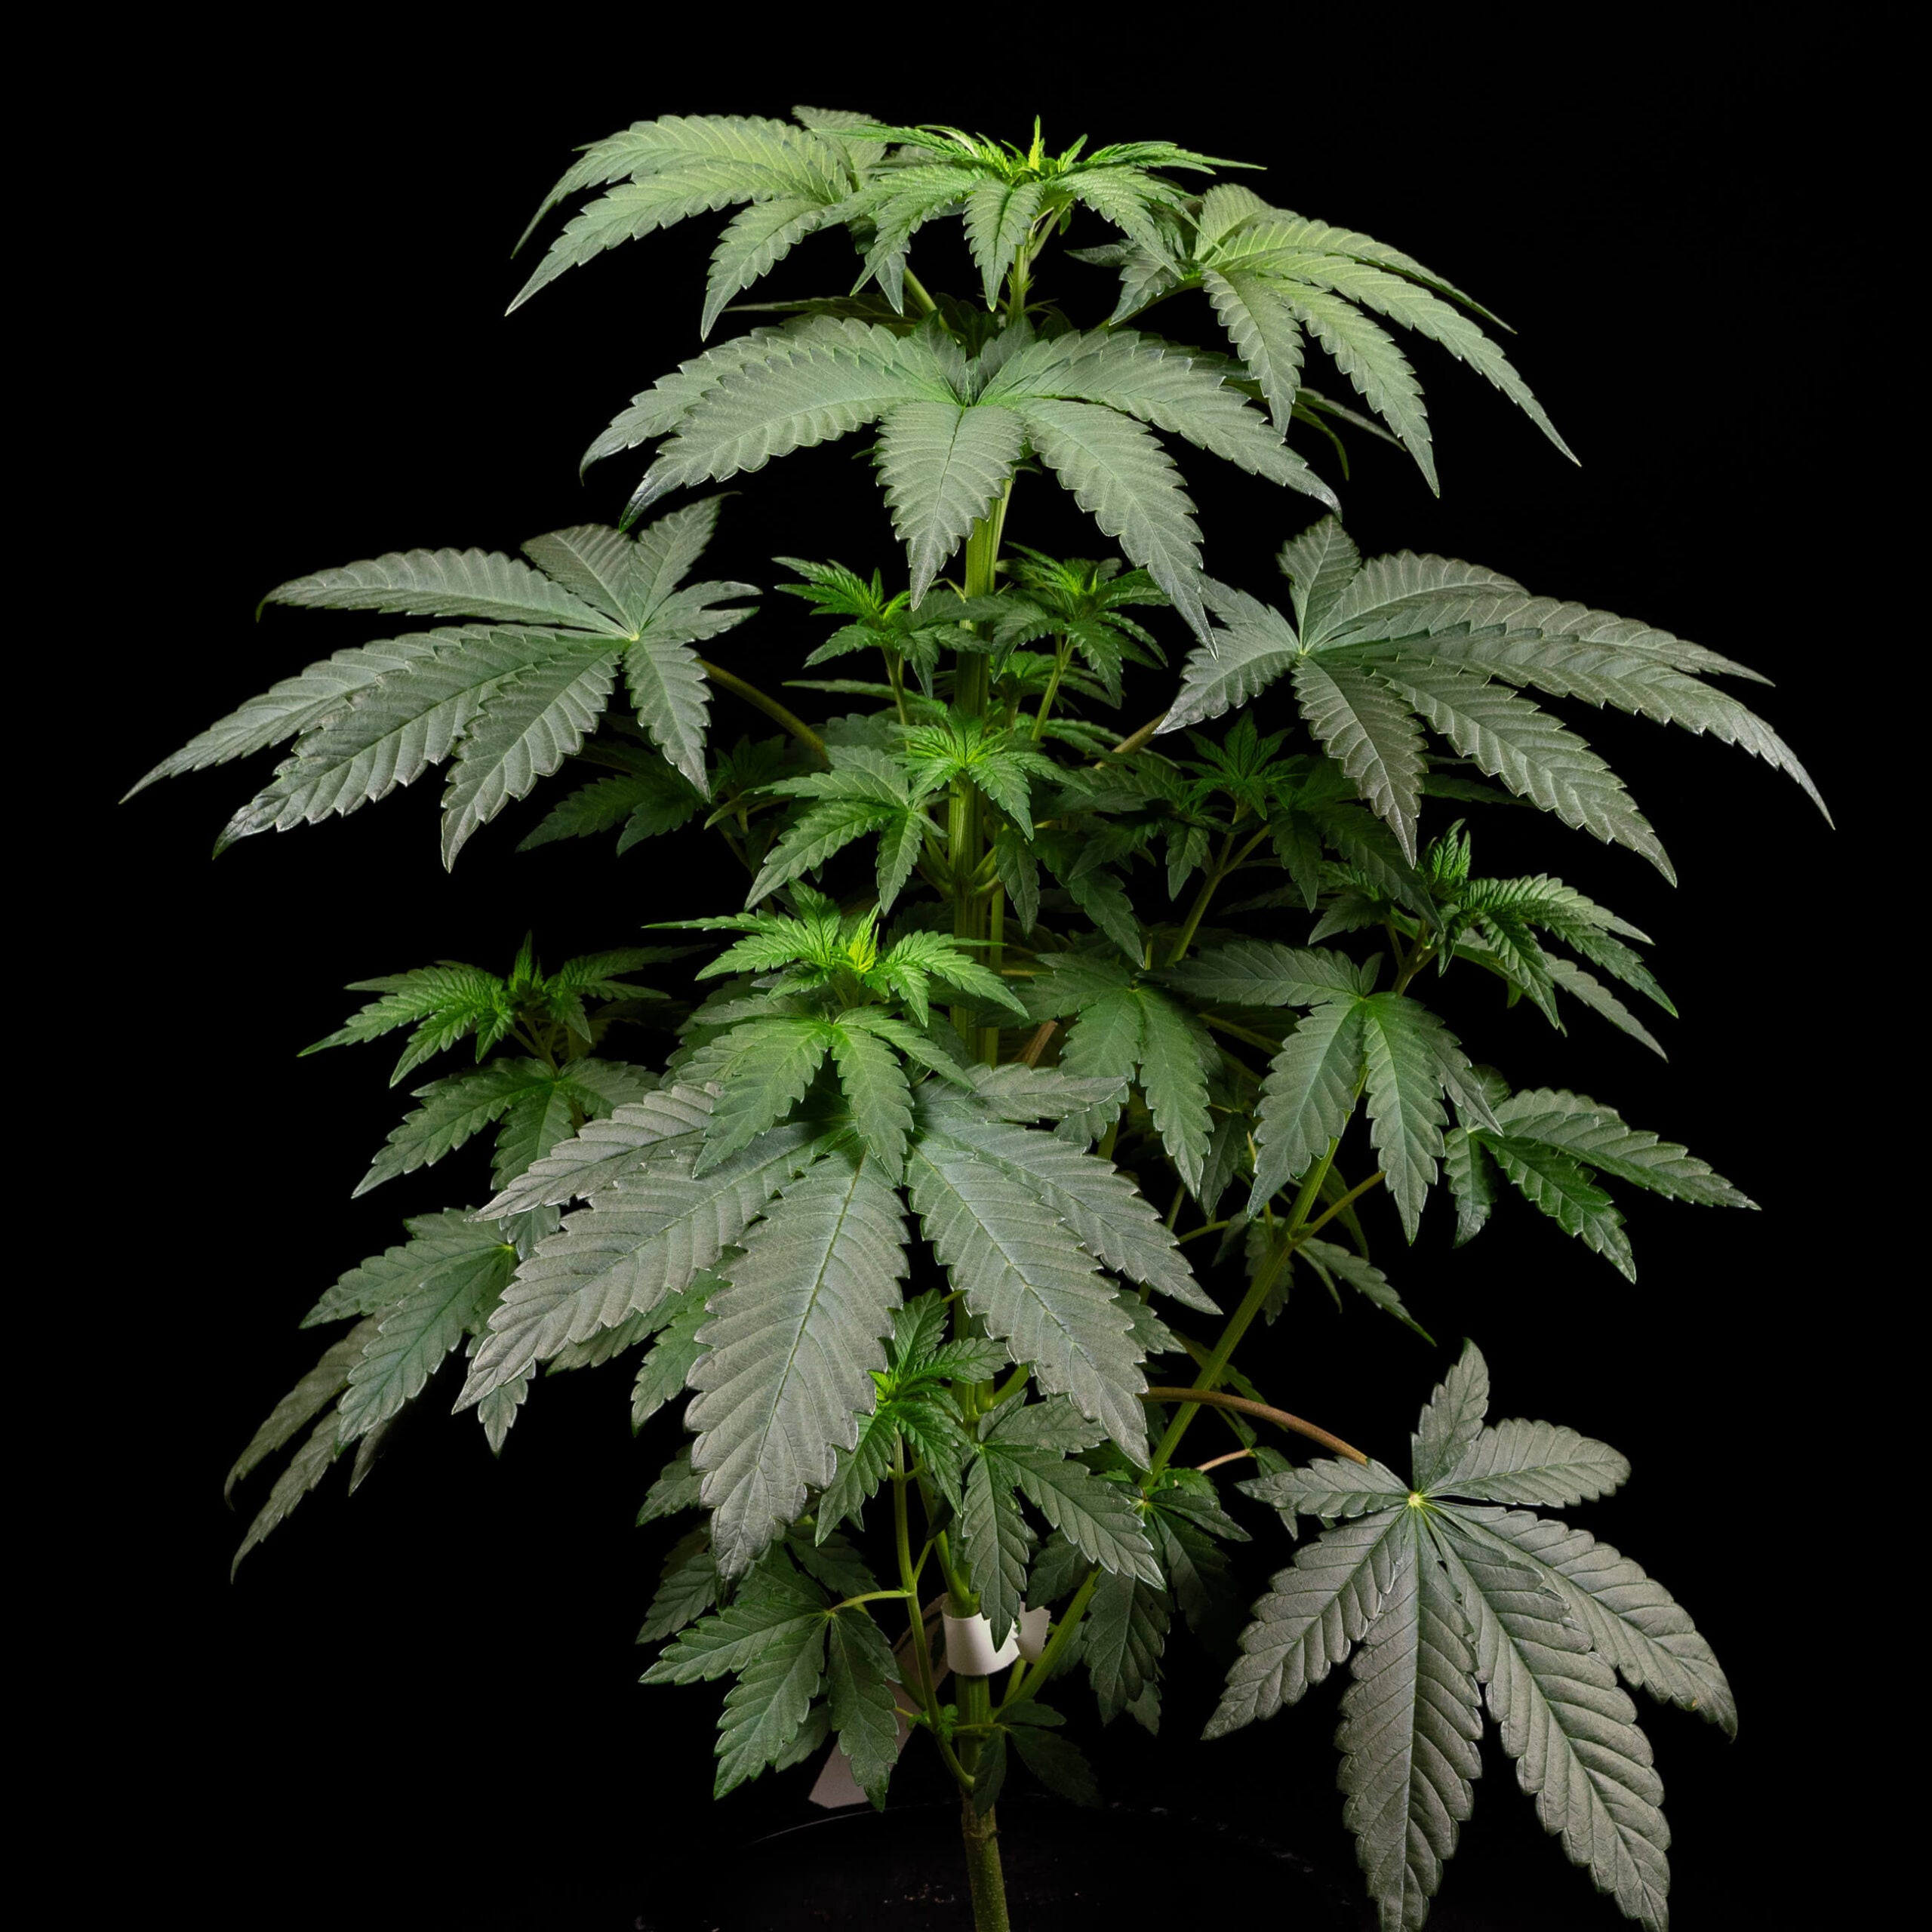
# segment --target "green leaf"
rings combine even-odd
[[[1492,1503],[1564,1506],[1599,1498],[1617,1488],[1629,1475],[1629,1462],[1613,1448],[1564,1426],[1512,1419],[1484,1429],[1469,1443],[1452,1467],[1435,1480],[1432,1491]]]
[[[686,1628],[717,1602],[719,1582],[706,1531],[701,1529],[690,1532],[673,1545],[661,1568],[660,1583],[637,1638],[640,1643],[660,1640]]]
[[[1388,1511],[1394,1504],[1407,1503],[1411,1486],[1380,1462],[1372,1460],[1366,1465],[1331,1458],[1320,1458],[1302,1467],[1287,1468],[1242,1481],[1237,1485],[1244,1494],[1278,1510],[1292,1534],[1299,1515],[1314,1515],[1327,1526],[1338,1521]]]
[[[1149,1691],[1156,1692],[1158,1669],[1170,1620],[1171,1598],[1158,1584],[1150,1584],[1131,1571],[1102,1574],[1089,1605],[1081,1635],[1081,1655],[1087,1666],[1104,1723],[1130,1708],[1146,1724]]]
[[[1146,1285],[1205,1313],[1220,1312],[1196,1282],[1170,1230],[1131,1182],[1110,1163],[1069,1146],[1057,1137],[989,1119],[970,1104],[939,1094],[920,1095],[921,1118],[1011,1175],[1063,1223],[1091,1255],[1128,1280]]]
[[[1002,1645],[1023,1608],[1027,1571],[1035,1536],[1023,1517],[1012,1492],[1017,1473],[995,1454],[983,1451],[967,1464],[958,1531],[961,1553],[980,1598],[980,1611],[989,1620],[992,1643]]]
[[[245,836],[349,813],[420,777],[429,766],[445,761],[477,721],[487,702],[521,673],[560,655],[575,667],[605,649],[583,636],[549,631],[469,628],[423,632],[417,641],[432,648],[357,694],[348,709],[299,740],[272,782],[233,816],[220,838],[223,848]]]
[[[971,529],[1000,494],[1023,452],[1025,438],[1021,420],[1011,409],[935,401],[901,403],[885,414],[876,457],[895,531],[907,547],[912,601],[918,605]]]
[[[1466,1343],[1458,1360],[1435,1389],[1411,1438],[1412,1475],[1417,1489],[1426,1491],[1455,1468],[1481,1434],[1491,1392],[1486,1364],[1474,1344]]]
[[[1100,1802],[1099,1786],[1090,1761],[1078,1745],[1049,1730],[1018,1721],[1022,1706],[1017,1706],[1003,1713],[1009,1727],[1006,1734],[1025,1766],[1054,1795],[1084,1807],[1097,1807]]]
[[[878,1808],[884,1808],[887,1787],[901,1745],[894,1687],[899,1671],[890,1644],[868,1614],[862,1608],[843,1611],[829,1620],[826,1630],[829,1719],[851,1766],[854,1780]]]
[[[634,1432],[688,1386],[691,1370],[704,1351],[697,1337],[709,1317],[708,1297],[718,1285],[715,1277],[700,1274],[688,1287],[667,1300],[672,1311],[638,1371],[632,1394],[632,1425]]]
[[[1433,1339],[1417,1323],[1383,1272],[1359,1255],[1333,1244],[1305,1238],[1295,1251],[1295,1260],[1307,1263],[1324,1277],[1337,1276],[1427,1342]]]
[[[1358,1840],[1358,1856],[1386,1932],[1421,1927],[1472,1801],[1472,1781],[1480,1773],[1478,1694],[1468,1625],[1435,1552],[1413,1512],[1404,1511],[1407,1552],[1350,1666],[1355,1680],[1343,1698],[1337,1742],[1343,1755],[1339,1781],[1348,1797],[1343,1817]]]
[[[1635,1280],[1635,1265],[1621,1214],[1605,1192],[1596,1186],[1589,1171],[1566,1154],[1542,1142],[1484,1133],[1481,1141],[1503,1173],[1524,1197],[1592,1251],[1602,1255],[1628,1279]]]
[[[242,1561],[320,1481],[342,1449],[333,1412],[325,1414],[276,1479],[269,1496],[252,1521],[231,1564],[231,1582]]]
[[[911,1199],[928,1238],[971,1312],[983,1318],[988,1334],[1007,1343],[1014,1361],[1028,1364],[1043,1391],[1068,1395],[1082,1414],[1097,1421],[1132,1459],[1145,1460],[1146,1423],[1136,1395],[1144,1383],[1129,1321],[1091,1258],[1060,1222],[1041,1216],[1036,1195],[961,1143],[930,1130],[915,1138],[909,1162]]]
[[[1321,518],[1284,544],[1277,558],[1281,568],[1290,580],[1297,626],[1306,633],[1318,636],[1323,624],[1362,566],[1359,552],[1336,515]]]
[[[810,1161],[815,1142],[808,1128],[777,1129],[703,1178],[692,1175],[691,1155],[666,1159],[635,1175],[594,1206],[572,1214],[521,1267],[494,1315],[457,1406],[464,1407],[563,1346],[652,1308],[715,1266],[776,1192]]]
[[[1389,1192],[1398,1208],[1406,1235],[1412,1242],[1427,1192],[1435,1180],[1446,1118],[1439,1097],[1445,1090],[1454,1094],[1460,1108],[1487,1112],[1457,1039],[1429,1010],[1407,996],[1382,992],[1361,1001],[1367,1098],[1372,1140],[1387,1174]]]
[[[527,565],[502,554],[470,549],[393,553],[285,582],[268,593],[263,601],[303,607],[377,611],[568,627],[614,636],[620,628],[611,619]]]
[[[1406,662],[1377,667],[1380,681],[1411,703],[1423,718],[1481,771],[1502,780],[1512,792],[1606,842],[1620,843],[1651,860],[1668,879],[1675,876],[1657,835],[1635,806],[1620,778],[1582,740],[1536,705],[1507,688],[1444,666]]]
[[[1205,638],[1208,627],[1200,588],[1199,537],[1188,499],[1172,461],[1146,428],[1102,405],[1074,401],[1024,401],[1021,407],[1029,438],[1040,459],[1070,491],[1106,534],[1118,540],[1129,559],[1147,570],[1196,634]]]
[[[1201,282],[1235,351],[1260,389],[1277,430],[1287,433],[1300,383],[1303,359],[1302,337],[1293,311],[1280,292],[1265,277],[1231,269],[1226,271],[1204,269]]]
[[[755,1021],[736,1028],[718,1044],[729,1057],[694,1174],[700,1174],[729,1159],[783,1119],[802,1099],[836,1036],[836,1029],[817,1020],[780,1017]]]
[[[1204,594],[1219,622],[1201,646],[1192,652],[1183,664],[1180,689],[1158,729],[1160,736],[1207,720],[1246,703],[1302,660],[1303,647],[1294,629],[1277,610],[1243,592],[1211,579],[1204,583]]]
[[[1258,1007],[1303,1005],[1368,992],[1373,980],[1369,973],[1343,954],[1327,949],[1292,948],[1269,942],[1241,940],[1207,951],[1170,972],[1168,977],[1201,1001]]]
[[[688,1425],[699,1432],[693,1462],[703,1474],[702,1500],[712,1512],[714,1546],[722,1576],[740,1576],[802,1508],[808,1490],[832,1481],[837,1451],[855,1446],[860,1415],[877,1400],[871,1374],[887,1363],[882,1345],[908,1266],[897,1195],[873,1164],[835,1155],[821,1160],[785,1189],[745,1241],[743,1256],[718,1268],[728,1286],[713,1295],[702,1340],[707,1351],[691,1375],[700,1392],[688,1409]]]
[[[1439,494],[1427,415],[1419,384],[1407,359],[1388,334],[1344,300],[1300,281],[1278,283],[1291,312],[1311,332],[1371,408],[1389,425],[1417,463],[1432,491]]]
[[[1208,1066],[1218,1063],[1218,1054],[1200,1023],[1160,992],[1143,986],[1135,990],[1143,1012],[1140,1076],[1157,1130],[1177,1173],[1191,1192],[1199,1192],[1211,1128],[1207,1084]]]
[[[1750,1208],[1756,1204],[1681,1145],[1628,1126],[1614,1111],[1583,1096],[1561,1090],[1523,1089],[1497,1106],[1497,1122],[1512,1139],[1534,1140],[1561,1149],[1592,1168],[1668,1198],[1711,1205]]]
[[[938,383],[912,371],[895,337],[881,327],[821,317],[764,339],[756,359],[737,366],[721,363],[717,380],[692,402],[634,495],[628,517],[675,489],[760,468],[772,457],[837,438],[875,420],[896,402],[946,398]]]
[[[614,1109],[609,1120],[587,1121],[573,1139],[560,1143],[500,1192],[481,1211],[485,1216],[506,1215],[543,1204],[562,1204],[577,1197],[594,1196],[656,1163],[666,1151],[666,1144],[703,1131],[710,1118],[712,1097],[706,1092],[674,1084]]]
[[[362,1355],[352,1368],[338,1411],[340,1441],[345,1447],[395,1415],[420,1392],[437,1368],[486,1318],[517,1266],[515,1248],[500,1240],[437,1260],[426,1267],[405,1294],[379,1318],[377,1333],[367,1342]]]
[[[892,828],[912,823],[915,839],[920,829],[906,808],[871,799],[830,799],[814,805],[789,826],[770,851],[746,894],[746,905],[753,906],[782,886],[814,871],[846,845],[869,835],[888,835]],[[881,885],[881,910],[886,897]]]
[[[996,1432],[983,1446],[983,1454],[992,1458],[1000,1475],[1016,1483],[1030,1502],[1087,1557],[1107,1572],[1131,1575],[1158,1589],[1163,1578],[1131,1487],[1107,1479],[1051,1449],[1035,1449],[1003,1441]]]
[[[386,1146],[354,1192],[358,1196],[382,1182],[435,1162],[501,1116],[521,1097],[552,1084],[553,1076],[540,1062],[523,1058],[494,1062],[474,1072],[446,1077],[414,1091],[413,1097],[423,1103],[389,1134]]]
[[[1479,1140],[1461,1127],[1451,1129],[1444,1137],[1444,1173],[1456,1203],[1458,1221],[1455,1244],[1459,1247],[1475,1235],[1487,1222],[1496,1196],[1497,1183],[1494,1165]]]
[[[980,271],[984,300],[989,310],[998,306],[1000,288],[1041,208],[1045,189],[1039,180],[1005,181],[984,179],[969,189],[964,211],[964,226],[975,265]]]
[[[1386,682],[1339,662],[1309,656],[1297,661],[1293,670],[1297,700],[1312,734],[1347,773],[1364,801],[1392,828],[1407,861],[1417,863],[1416,826],[1425,761],[1423,735],[1410,711]]]
[[[639,720],[666,760],[703,798],[711,795],[704,758],[710,698],[709,686],[697,657],[684,641],[648,631],[631,644],[623,657],[626,687]]]
[[[748,1669],[770,1644],[787,1643],[804,1632],[823,1630],[827,1600],[823,1590],[781,1561],[760,1567],[727,1607],[684,1630],[641,1677],[643,1683],[688,1684]]]
[[[1633,1562],[1587,1533],[1525,1513],[1479,1506],[1435,1505],[1437,1514],[1456,1537],[1459,1552],[1470,1542],[1513,1562],[1523,1562],[1560,1598],[1571,1620],[1626,1681],[1665,1700],[1697,1712],[1733,1736],[1737,1727],[1735,1697],[1709,1646],[1669,1593]]]
[[[1256,1117],[1257,1166],[1248,1211],[1256,1214],[1274,1195],[1324,1157],[1347,1126],[1364,1072],[1366,1026],[1361,1007],[1355,1001],[1332,1001],[1317,1006],[1300,1018],[1273,1061],[1263,1084]]]
[[[348,1383],[349,1373],[377,1328],[373,1320],[365,1320],[346,1336],[338,1339],[265,1420],[230,1469],[223,1483],[224,1498],[231,1497],[235,1485],[269,1457],[283,1447],[333,1402]]]
[[[1406,1506],[1383,1509],[1343,1524],[1297,1552],[1292,1566],[1275,1573],[1240,1638],[1241,1654],[1230,1668],[1222,1697],[1203,1735],[1216,1738],[1297,1702],[1310,1686],[1323,1681],[1362,1638],[1393,1584],[1398,1571],[1413,1561]]]
[[[229,762],[332,721],[350,709],[355,696],[434,650],[427,640],[404,637],[342,651],[276,685],[212,724],[149,772],[125,795],[129,798],[157,780]]]
[[[1474,1635],[1477,1672],[1506,1754],[1517,1763],[1518,1782],[1537,1801],[1539,1820],[1628,1917],[1658,1932],[1667,1926],[1669,1831],[1660,1808],[1663,1792],[1632,1703],[1617,1685],[1615,1672],[1567,1616],[1561,1600],[1518,1565],[1443,1537],[1446,1565]]]

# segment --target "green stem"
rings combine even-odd
[[[1114,746],[1112,755],[1124,756],[1140,749],[1149,740],[1164,721],[1167,715],[1164,712],[1147,721]]]
[[[1052,1632],[1039,1659],[1033,1665],[1026,1682],[1043,1684],[1049,1681],[1053,1667],[1081,1620],[1097,1586],[1101,1573],[1097,1567],[1091,1571],[1069,1604],[1065,1614],[1054,1622]],[[1001,1706],[1014,1700],[1018,1684],[1012,1684]]]
[[[918,278],[909,268],[901,270],[904,289],[912,295],[924,314],[931,314],[935,311],[937,304]]]
[[[961,1798],[961,1829],[972,1902],[975,1932],[1010,1932],[1011,1923],[1004,1893],[995,1808],[989,1806],[983,1814],[976,1810],[970,1792]]]
[[[824,743],[817,733],[779,702],[752,684],[709,661],[699,658],[698,666],[710,681],[731,692],[766,713],[803,744],[821,765],[829,764]]]
[[[1263,1263],[1196,1379],[1195,1391],[1204,1392],[1214,1390],[1239,1343],[1268,1298],[1279,1273],[1293,1251],[1306,1217],[1334,1160],[1340,1139],[1337,1136],[1306,1177],[1296,1199],[1281,1241]],[[1167,1467],[1199,1408],[1192,1398],[1182,1401],[1156,1449],[1142,1484],[1143,1491],[1149,1490]]]
[[[895,1434],[892,1475],[897,1553],[901,1581],[908,1601],[911,1641],[918,1681],[917,1687],[923,1709],[929,1721],[937,1727],[938,1706],[922,1609],[917,1596],[917,1575],[911,1555],[903,1440]]]
[[[914,1594],[909,1588],[902,1587],[897,1589],[881,1589],[850,1597],[830,1607],[826,1614],[835,1615],[844,1610],[873,1601],[905,1598]]]

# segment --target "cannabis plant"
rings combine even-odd
[[[1475,300],[1394,247],[1269,204],[1223,162],[1158,140],[1063,149],[801,108],[792,119],[663,117],[585,149],[539,211],[581,195],[517,303],[620,243],[728,208],[696,319],[711,345],[635,395],[588,451],[594,463],[650,446],[620,517],[494,551],[397,551],[285,583],[270,601],[418,620],[310,665],[208,728],[151,778],[291,746],[220,841],[349,813],[442,765],[444,861],[546,778],[568,776],[522,844],[614,835],[617,860],[645,840],[716,841],[743,881],[714,911],[553,965],[527,940],[506,972],[450,960],[359,983],[368,999],[317,1051],[400,1035],[411,1103],[361,1186],[388,1186],[489,1136],[490,1198],[431,1208],[321,1294],[306,1322],[346,1328],[243,1451],[230,1484],[294,1444],[242,1544],[245,1555],[348,1454],[359,1483],[377,1443],[452,1356],[466,1358],[457,1399],[501,1450],[540,1376],[620,1361],[657,1471],[638,1519],[684,1521],[643,1623],[651,1685],[723,1681],[716,1792],[824,1751],[827,1786],[883,1804],[900,1749],[915,1736],[958,1785],[977,1924],[1005,1926],[995,1802],[1015,1768],[1075,1801],[1096,1788],[1070,1716],[1155,1723],[1173,1623],[1209,1630],[1235,1585],[1228,1546],[1260,1539],[1285,1559],[1249,1613],[1208,1737],[1269,1717],[1348,1663],[1339,1742],[1346,1817],[1384,1927],[1420,1927],[1469,1806],[1485,1712],[1545,1826],[1631,1918],[1663,1927],[1668,1880],[1660,1786],[1624,1683],[1733,1727],[1725,1676],[1686,1614],[1630,1559],[1544,1513],[1611,1491],[1627,1467],[1607,1446],[1543,1422],[1488,1421],[1483,1358],[1467,1346],[1423,1411],[1406,1473],[1277,1406],[1257,1330],[1311,1287],[1417,1325],[1369,1244],[1380,1213],[1410,1242],[1437,1190],[1466,1241],[1514,1196],[1630,1276],[1619,1189],[1714,1208],[1751,1204],[1702,1160],[1579,1092],[1513,1086],[1444,1023],[1443,982],[1655,1048],[1642,1009],[1672,1010],[1632,925],[1568,882],[1484,869],[1484,814],[1524,803],[1671,871],[1626,784],[1542,699],[1607,706],[1740,746],[1813,789],[1791,751],[1724,684],[1754,675],[1716,651],[1441,555],[1361,555],[1302,442],[1346,482],[1343,438],[1390,440],[1436,485],[1429,419],[1401,337],[1423,337],[1474,368],[1568,454]],[[726,484],[798,448],[864,437],[897,540],[846,558],[780,556],[756,625],[752,584],[697,578]],[[1284,488],[1279,586],[1238,588],[1210,574],[1178,456]],[[1053,555],[1015,540],[1010,515],[1060,489],[1091,519],[1091,555]],[[775,263],[809,240],[833,276],[821,298],[746,301]],[[956,219],[973,272],[955,292],[929,290],[912,260]],[[761,713],[766,736],[717,729],[718,695]],[[1155,716],[1120,715],[1129,677],[1163,695]],[[784,499],[761,477],[746,493],[782,529]]]

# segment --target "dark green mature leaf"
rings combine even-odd
[[[1475,1654],[1466,1620],[1435,1551],[1415,1512],[1404,1510],[1397,1536],[1410,1543],[1350,1666],[1355,1681],[1343,1697],[1337,1742],[1343,1755],[1339,1781],[1349,1797],[1343,1817],[1358,1839],[1358,1856],[1386,1932],[1420,1927],[1472,1802],[1472,1781],[1479,1773],[1480,1719]]]
[[[704,1350],[697,1337],[709,1316],[708,1298],[719,1284],[715,1276],[700,1274],[669,1303],[672,1311],[638,1371],[632,1394],[632,1426],[635,1432],[688,1386],[691,1370]]]
[[[864,1609],[845,1610],[829,1620],[826,1634],[829,1718],[860,1788],[881,1809],[901,1742],[894,1690],[898,1669],[889,1643]]]
[[[832,1154],[786,1186],[745,1241],[743,1256],[718,1268],[728,1285],[710,1297],[711,1318],[700,1337],[706,1351],[691,1373],[700,1393],[690,1406],[687,1422],[698,1432],[693,1463],[703,1474],[702,1500],[712,1511],[714,1545],[721,1575],[741,1576],[802,1508],[808,1490],[832,1481],[837,1452],[856,1445],[859,1417],[877,1401],[872,1374],[887,1364],[882,1344],[909,1263],[897,1192],[872,1161]]]
[[[1617,1686],[1615,1672],[1566,1614],[1561,1600],[1521,1567],[1443,1539],[1446,1566],[1473,1634],[1478,1675],[1506,1754],[1516,1762],[1521,1786],[1537,1799],[1539,1820],[1629,1918],[1658,1932],[1668,1925],[1668,1831],[1660,1807],[1663,1792],[1632,1702]]]
[[[231,1564],[231,1582],[247,1555],[261,1542],[318,1483],[342,1449],[334,1413],[325,1413],[278,1477],[266,1499],[252,1521]]]
[[[425,1267],[402,1297],[379,1318],[377,1329],[352,1369],[339,1410],[340,1439],[345,1446],[391,1418],[420,1392],[435,1370],[489,1315],[518,1265],[515,1246],[500,1239],[488,1242],[485,1229],[478,1229],[478,1242],[472,1250],[441,1257]]]
[[[1249,1211],[1253,1213],[1327,1153],[1350,1118],[1364,1071],[1365,1021],[1359,1005],[1352,1001],[1333,1001],[1315,1007],[1300,1020],[1273,1061],[1261,1089],[1255,1131],[1257,1161]]]
[[[712,1269],[771,1197],[811,1160],[814,1144],[811,1129],[777,1128],[708,1175],[693,1177],[691,1155],[666,1158],[600,1195],[597,1205],[577,1212],[524,1263],[494,1315],[457,1404],[465,1407],[561,1347],[656,1306],[665,1296],[688,1287],[700,1272]]]
[[[1055,1136],[992,1120],[965,1102],[934,1093],[920,1096],[921,1114],[952,1140],[964,1144],[1023,1183],[1063,1223],[1094,1258],[1123,1275],[1206,1313],[1219,1310],[1195,1281],[1171,1232],[1125,1177],[1108,1162],[1071,1147]],[[1010,1067],[980,1082],[980,1091],[1045,1087],[1057,1093],[1051,1075],[1016,1084]],[[1071,1088],[1075,1081],[1063,1075],[1061,1084]]]
[[[980,1608],[991,1625],[991,1641],[1002,1645],[1023,1607],[1027,1573],[1035,1534],[1022,1515],[1012,1490],[1017,1475],[998,1457],[983,1453],[974,1457],[967,1466],[962,1508],[958,1519],[961,1552],[980,1597]]]
[[[660,1583],[638,1636],[639,1643],[660,1640],[686,1628],[717,1602],[719,1580],[709,1549],[708,1533],[701,1529],[690,1532],[673,1545],[661,1568]]]
[[[1136,1392],[1145,1385],[1129,1321],[1092,1259],[1062,1223],[1041,1217],[1036,1196],[1004,1172],[979,1158],[970,1146],[930,1131],[915,1140],[909,1161],[909,1194],[927,1235],[968,1306],[1050,1393],[1064,1393],[1137,1461],[1146,1456],[1146,1423]]]
[[[1454,1504],[1438,1506],[1438,1513],[1450,1526],[1507,1561],[1530,1559],[1538,1579],[1560,1597],[1569,1615],[1626,1681],[1663,1700],[1696,1711],[1734,1736],[1737,1725],[1735,1698],[1710,1647],[1670,1594],[1635,1563],[1585,1532],[1515,1510]]]
[[[1103,1722],[1110,1722],[1124,1710],[1129,1710],[1151,1730],[1157,1727],[1158,1666],[1171,1617],[1171,1599],[1159,1583],[1150,1583],[1134,1571],[1103,1572],[1090,1603],[1081,1634],[1081,1656],[1087,1666]]]
[[[1407,1507],[1392,1507],[1350,1521],[1297,1552],[1291,1567],[1275,1573],[1240,1640],[1241,1654],[1231,1666],[1220,1701],[1203,1735],[1216,1738],[1298,1701],[1309,1687],[1324,1680],[1365,1633],[1400,1570],[1414,1560]]]
[[[224,1497],[232,1497],[235,1486],[263,1461],[288,1443],[333,1402],[347,1385],[349,1373],[377,1330],[374,1320],[365,1320],[331,1346],[316,1364],[274,1408],[237,1459],[224,1481]]]

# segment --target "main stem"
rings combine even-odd
[[[963,777],[955,780],[948,805],[948,863],[954,886],[954,933],[957,938],[980,942],[1001,937],[995,911],[998,886],[985,894],[978,882],[984,837],[978,792]],[[961,1827],[976,1932],[1011,1932],[994,1807],[977,1807],[974,1792],[961,1792]],[[1011,482],[989,516],[974,523],[966,543],[964,592],[969,598],[991,595],[996,588],[996,564],[1011,488]],[[989,701],[988,659],[982,651],[961,651],[955,654],[953,706],[965,718],[983,718]],[[988,1725],[993,1713],[987,1678],[961,1673],[958,1677],[958,1718],[968,1727]],[[974,1026],[971,1008],[953,1008],[954,1023],[978,1059],[989,1066],[998,1060],[998,1028]],[[952,1614],[957,1617],[977,1614],[980,1603],[968,1581],[952,1573],[943,1535],[934,1545],[951,1587]],[[959,1759],[969,1777],[985,1760],[988,1732],[970,1728],[959,1740]],[[987,961],[998,971],[996,952]],[[964,1327],[964,1302],[958,1309]]]
[[[955,779],[948,804],[948,860],[953,883],[955,937],[980,942],[989,938],[989,900],[980,888],[977,877],[983,855],[983,834],[978,791],[963,777]],[[996,587],[996,565],[1011,489],[1011,481],[989,516],[975,521],[965,543],[965,593],[969,598],[992,595]],[[989,698],[988,660],[983,652],[963,651],[955,654],[953,709],[964,717],[977,720],[986,715]],[[952,1009],[954,1023],[976,1057],[988,1066],[997,1063],[998,1027],[974,1027],[970,1009],[961,1005]]]

